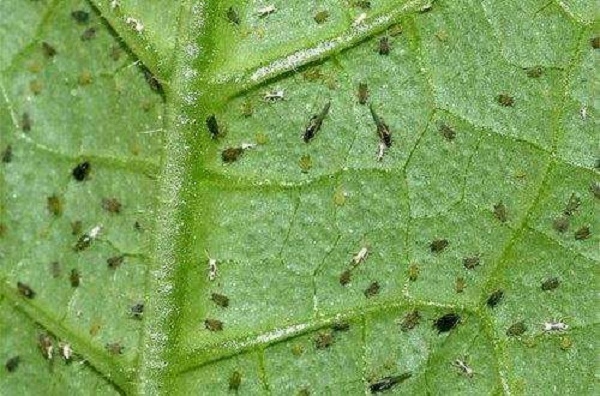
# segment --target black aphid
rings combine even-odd
[[[27,299],[32,299],[34,298],[36,294],[34,290],[28,285],[19,281],[18,283],[17,281],[17,287],[20,294],[24,297],[29,298]]]
[[[380,55],[389,55],[391,48],[388,36],[384,36],[380,38],[379,44],[378,51]]]
[[[221,307],[225,308],[229,306],[229,299],[227,296],[217,293],[212,293],[211,296],[211,300],[216,304]]]
[[[487,306],[491,308],[493,308],[499,304],[502,300],[504,297],[504,291],[501,289],[497,289],[489,296],[486,302]]]
[[[590,43],[593,49],[597,49],[600,48],[600,36],[596,36],[590,39]]]
[[[12,146],[10,144],[6,146],[6,147],[2,152],[1,156],[3,164],[4,163],[8,163],[12,162],[13,156],[12,150]]]
[[[232,391],[238,391],[240,387],[242,377],[240,372],[238,371],[234,371],[231,375],[229,379],[229,390]]]
[[[142,67],[143,74],[146,81],[152,90],[156,92],[162,92],[162,86],[160,82],[156,76],[147,68],[146,67]]]
[[[241,21],[238,13],[234,7],[232,6],[230,6],[227,11],[226,14],[226,16],[229,21],[229,22],[239,25]]]
[[[385,123],[383,119],[378,116],[374,109],[373,104],[371,104],[370,109],[371,114],[377,128],[377,133],[379,138],[381,142],[385,144],[386,148],[390,148],[392,144],[391,132],[390,131],[389,126]]]
[[[205,327],[207,330],[215,332],[216,331],[222,331],[224,326],[222,321],[215,319],[206,319],[204,322]]]
[[[438,318],[434,322],[434,327],[438,330],[438,334],[440,333],[447,332],[451,330],[456,327],[456,325],[460,323],[460,319],[461,319],[459,315],[454,313],[449,313]]]
[[[75,21],[81,24],[85,24],[89,22],[90,14],[90,13],[83,10],[76,10],[71,13],[71,15]]]
[[[31,131],[32,125],[32,121],[30,116],[28,112],[24,112],[22,113],[21,122],[21,128],[23,132],[27,132]]]
[[[138,319],[142,319],[144,310],[144,303],[138,302],[130,307],[130,312],[133,318]]]
[[[323,108],[320,113],[312,116],[304,132],[303,136],[303,140],[307,143],[311,141],[315,136],[320,129],[322,125],[323,121],[328,113],[330,108],[330,102],[328,101]]]
[[[46,42],[42,42],[42,50],[44,54],[47,58],[51,58],[55,56],[57,53],[56,49],[53,46]]]
[[[506,93],[502,93],[496,97],[497,102],[501,105],[505,107],[513,107],[514,105],[514,98]]]
[[[371,393],[375,393],[382,392],[388,390],[410,378],[411,378],[412,374],[411,372],[407,372],[396,376],[390,376],[382,378],[373,383],[369,384],[369,389]]]
[[[439,253],[443,251],[448,247],[449,243],[447,239],[436,239],[431,242],[429,246],[432,253]]]
[[[123,261],[124,263],[125,256],[123,255],[117,255],[119,256],[114,256],[107,259],[107,264],[110,269],[115,269],[122,265]]]
[[[321,10],[316,13],[313,19],[318,24],[322,24],[328,20],[330,14],[329,13],[327,10]]]
[[[378,282],[374,280],[364,292],[364,294],[366,298],[370,298],[376,296],[380,291],[380,286]]]
[[[61,269],[60,264],[58,261],[55,261],[50,264],[50,272],[53,278],[57,278],[60,277],[61,273]]]
[[[5,364],[5,367],[8,372],[11,373],[16,371],[21,361],[20,356],[17,355],[8,359]]]
[[[507,336],[519,336],[526,332],[527,331],[527,327],[524,322],[525,321],[521,321],[515,323],[508,328],[506,332]]]
[[[77,288],[80,284],[81,276],[78,270],[76,269],[72,269],[70,275],[69,280],[70,278],[70,283],[72,287]]]
[[[90,162],[86,161],[84,161],[75,166],[72,171],[72,176],[78,181],[83,181],[87,179],[89,175],[91,170],[91,166]]]
[[[351,280],[351,271],[349,270],[345,270],[340,274],[339,281],[342,286],[344,286],[348,284]]]
[[[560,283],[560,282],[559,278],[555,277],[551,277],[544,280],[541,285],[541,289],[544,291],[548,291],[553,290],[559,287]]]
[[[219,137],[220,133],[219,126],[217,122],[216,116],[214,114],[209,116],[206,119],[206,125],[212,139],[215,139]]]

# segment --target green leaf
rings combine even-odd
[[[587,394],[593,386],[597,332],[594,300],[599,254],[598,92],[598,13],[592,2],[398,1],[371,1],[368,10],[355,1],[276,1],[269,3],[222,1],[134,1],[29,0],[0,3],[0,155],[0,357],[5,366],[0,385],[8,394],[230,394],[360,394],[381,391],[398,394],[537,394],[541,388],[564,394]],[[311,140],[304,133],[320,112],[322,121]],[[359,98],[359,83],[367,84],[367,96]],[[383,140],[389,128],[392,146]]]

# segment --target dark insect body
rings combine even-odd
[[[303,140],[307,143],[311,141],[315,136],[320,129],[322,125],[323,121],[328,113],[330,108],[330,102],[327,102],[319,114],[313,115],[310,120],[308,126],[307,126],[303,135]]]

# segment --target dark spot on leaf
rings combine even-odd
[[[419,311],[415,310],[413,310],[405,315],[401,323],[400,322],[400,327],[401,331],[406,332],[415,328],[420,322],[421,316]]]
[[[541,289],[544,291],[548,291],[553,290],[559,287],[560,283],[560,282],[559,278],[555,277],[551,277],[544,280],[541,285]]]
[[[14,372],[17,370],[21,360],[20,356],[17,355],[10,358],[6,361],[5,366],[6,370],[10,373]]]
[[[139,232],[143,231],[143,229],[139,221],[135,221],[134,224],[134,229]]]
[[[211,296],[211,300],[217,305],[221,307],[225,308],[229,306],[229,299],[227,296],[217,293],[212,293]]]
[[[417,280],[420,272],[420,268],[419,265],[413,263],[413,264],[410,265],[408,269],[408,276],[409,280],[414,282],[415,281]]]
[[[413,374],[411,372],[407,372],[396,376],[390,376],[382,378],[374,382],[369,385],[369,389],[371,393],[376,393],[385,391],[390,389],[410,378]]]
[[[133,318],[138,319],[138,320],[142,319],[144,310],[144,303],[140,302],[138,302],[130,307],[130,312]]]
[[[463,258],[463,266],[467,269],[471,270],[480,265],[480,260],[479,256],[475,255],[477,256],[472,256]]]
[[[6,234],[7,228],[5,224],[0,222],[0,237],[2,237]]]
[[[80,37],[82,41],[87,41],[91,40],[96,37],[97,29],[94,27],[90,27],[85,30]]]
[[[229,22],[239,25],[241,21],[240,20],[239,14],[233,6],[232,6],[230,7],[229,7],[226,13],[227,18],[229,21]]]
[[[539,78],[543,73],[543,68],[540,66],[537,66],[533,67],[525,69],[526,71],[526,75],[530,78]]]
[[[120,201],[116,198],[103,198],[102,201],[101,205],[104,210],[112,214],[117,214],[121,212],[122,205]]]
[[[447,332],[451,330],[456,327],[456,325],[460,323],[460,316],[454,313],[449,313],[437,318],[434,322],[434,327],[438,330],[438,334],[440,333]]]
[[[57,261],[55,261],[50,264],[50,272],[53,278],[58,278],[61,274],[61,270],[60,263]]]
[[[62,215],[63,211],[63,206],[61,198],[58,195],[54,194],[53,195],[48,197],[47,200],[47,208],[50,213],[55,216],[59,216]]]
[[[34,298],[36,294],[32,288],[28,285],[19,281],[17,284],[18,292],[24,297],[29,298],[27,299],[32,299]]]
[[[53,46],[46,42],[42,42],[42,50],[45,57],[50,58],[54,57],[57,53],[56,49]]]
[[[589,227],[587,226],[583,226],[577,230],[574,234],[575,239],[578,240],[584,240],[588,239],[591,235],[591,232]]]
[[[593,49],[597,49],[600,48],[600,36],[596,36],[591,39],[590,38],[590,43]]]
[[[223,322],[219,320],[215,319],[206,319],[204,322],[205,327],[207,330],[215,332],[216,331],[222,331],[223,329]]]
[[[90,162],[86,161],[84,161],[75,166],[72,171],[72,174],[75,180],[79,181],[83,181],[87,179],[89,175],[91,170],[91,166]]]
[[[317,24],[322,24],[328,20],[330,14],[329,13],[327,10],[321,10],[315,14],[314,19]]]
[[[297,396],[310,396],[310,391],[307,387],[300,389],[298,393],[297,392]]]
[[[12,162],[13,156],[12,147],[9,143],[2,152],[1,156],[3,164],[4,163],[8,163]]]
[[[493,208],[494,210],[494,215],[500,222],[504,223],[506,222],[508,218],[507,209],[504,203],[500,202],[496,204],[495,204]]]
[[[457,277],[455,281],[455,289],[456,293],[462,293],[464,290],[466,286],[466,282],[464,278],[462,277]]]
[[[388,36],[384,36],[380,38],[379,42],[378,51],[380,55],[389,55],[391,48]]]
[[[509,327],[506,333],[507,336],[519,336],[523,334],[527,331],[527,327],[524,322],[525,321],[520,321],[515,323]]]
[[[340,332],[344,332],[349,330],[350,329],[350,325],[348,322],[340,321],[333,323],[333,324],[331,328],[333,331]]]
[[[339,278],[339,281],[342,286],[344,286],[348,284],[351,280],[351,272],[350,270],[346,270],[342,272]]]
[[[438,129],[440,133],[446,140],[450,141],[454,140],[456,136],[456,132],[451,127],[444,123],[440,123],[438,127]]]
[[[499,304],[501,302],[504,297],[504,291],[501,289],[497,289],[489,296],[486,303],[488,307],[493,308]]]
[[[367,100],[368,100],[369,94],[368,86],[365,82],[360,82],[358,86],[358,100],[359,104],[366,104]]]
[[[222,161],[225,163],[231,163],[237,161],[240,156],[243,152],[244,150],[240,147],[231,147],[226,149],[221,153]]]
[[[316,349],[324,349],[328,348],[333,344],[334,340],[333,334],[329,331],[324,331],[326,332],[320,332],[316,335],[314,340],[315,344]]]
[[[119,267],[119,266],[123,264],[125,257],[124,255],[117,255],[119,256],[114,256],[107,259],[107,264],[110,269],[115,269]]]
[[[112,343],[108,343],[105,345],[105,349],[112,355],[119,355],[123,353],[124,349],[124,347],[118,342],[114,342]]]
[[[216,119],[216,117],[214,114],[209,116],[206,119],[206,125],[212,139],[216,139],[216,138],[220,137],[220,133],[219,126]]]
[[[556,218],[553,222],[553,227],[557,232],[564,233],[569,228],[570,222],[569,217],[565,215],[560,215],[560,216]]]
[[[371,7],[371,1],[355,1],[353,4],[354,6],[362,9],[370,9]]]
[[[436,239],[431,242],[429,246],[430,246],[430,251],[433,253],[439,253],[445,250],[449,244],[448,240],[446,239]]]
[[[146,67],[142,67],[143,74],[146,81],[152,90],[156,92],[161,93],[163,89],[161,84],[157,77],[147,68]]]
[[[23,132],[30,132],[32,127],[32,121],[30,116],[28,112],[23,112],[21,118],[21,128]]]
[[[366,298],[370,298],[375,296],[379,294],[380,290],[380,286],[378,282],[374,280],[364,292],[364,294]]]
[[[242,377],[240,372],[236,370],[236,371],[232,372],[232,373],[229,379],[229,390],[232,391],[238,391],[240,387],[241,383]]]
[[[501,105],[505,107],[513,107],[514,105],[514,98],[506,93],[502,93],[496,97],[497,102]]]
[[[77,22],[81,24],[85,24],[89,22],[90,17],[90,13],[83,10],[76,10],[71,13],[72,18]]]
[[[71,270],[70,277],[69,276],[71,286],[74,288],[75,288],[79,287],[81,278],[80,274],[78,270],[74,268],[74,269]]]
[[[72,235],[78,235],[81,233],[82,229],[82,223],[80,220],[76,220],[76,221],[71,222],[71,231]]]
[[[572,193],[566,206],[563,212],[566,216],[572,216],[579,208],[581,204],[581,201],[579,197],[574,193]]]

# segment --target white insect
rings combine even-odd
[[[368,248],[366,247],[362,247],[358,253],[353,257],[352,261],[355,266],[365,261],[368,255]]]
[[[272,5],[270,5],[258,9],[257,12],[258,16],[262,18],[277,11],[276,7]]]
[[[66,343],[60,343],[59,345],[59,349],[61,354],[65,360],[70,360],[72,356],[73,352],[72,348],[71,348],[70,344]]]
[[[273,90],[265,93],[263,100],[270,102],[273,102],[279,100],[283,100],[284,98],[284,90]]]
[[[452,366],[459,368],[464,375],[470,378],[472,378],[475,373],[471,367],[467,364],[465,359],[463,358],[461,359],[457,359],[452,362]]]
[[[91,241],[97,238],[102,230],[103,227],[102,224],[100,224],[92,228],[88,234],[88,235]]]
[[[206,250],[205,251],[206,256],[207,254],[208,260],[208,278],[210,281],[214,281],[216,279],[217,275],[217,260],[213,258],[212,259]]]
[[[584,106],[580,109],[580,115],[582,120],[585,121],[587,118],[587,108],[588,107]]]
[[[120,7],[120,4],[118,0],[111,0],[110,4],[110,8],[113,10]]]
[[[377,160],[381,162],[383,158],[387,149],[387,146],[384,142],[380,142],[378,146],[377,156]]]
[[[250,149],[255,147],[256,145],[257,144],[249,143],[242,143],[241,145],[241,149],[244,150]]]
[[[544,323],[543,324],[543,331],[546,332],[561,331],[565,331],[569,329],[569,325],[566,324],[561,321],[552,321]]]
[[[127,17],[125,21],[125,22],[137,32],[140,33],[144,30],[144,26],[141,22],[136,19],[131,17]]]
[[[353,27],[357,27],[364,23],[367,17],[367,14],[365,13],[361,13],[355,20],[352,25]]]

